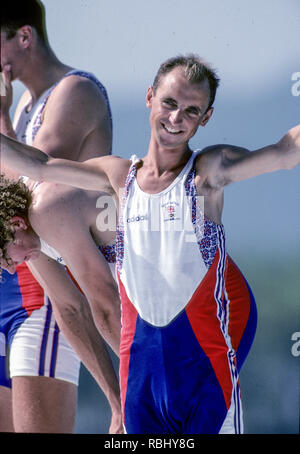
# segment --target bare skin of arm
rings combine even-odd
[[[283,138],[276,143],[256,150],[250,151],[244,148],[230,145],[219,145],[207,148],[203,151],[215,153],[215,165],[212,170],[210,177],[215,186],[224,186],[231,183],[248,179],[265,173],[274,172],[279,170],[290,169],[300,164],[300,125],[298,125],[288,131]]]
[[[208,218],[220,224],[223,205],[223,193],[226,186],[236,181],[242,181],[266,173],[291,169],[300,164],[300,124],[293,128],[277,143],[256,150],[250,151],[244,148],[230,145],[216,145],[205,148],[197,159],[196,166],[196,183],[198,195],[205,195],[205,212]]]
[[[129,166],[128,161],[114,156],[93,159],[80,163],[70,162],[65,160],[48,158],[43,152],[32,147],[27,147],[1,135],[2,161],[8,166],[15,161],[17,170],[23,171],[33,178],[65,184],[93,190],[102,188],[108,192],[113,188],[116,194],[121,187],[118,182],[123,181]],[[197,174],[202,180],[199,185],[203,185],[203,178],[211,188],[221,188],[232,182],[247,179],[265,173],[285,169],[289,169],[299,164],[300,160],[300,124],[293,128],[277,143],[248,153],[245,149],[228,145],[218,145],[207,148],[197,161]]]
[[[95,378],[106,396],[110,404],[112,412],[112,418],[110,428],[110,433],[123,433],[121,410],[119,385],[110,358],[103,340],[94,324],[89,304],[85,297],[76,287],[62,265],[59,264],[42,253],[39,258],[33,261],[28,262],[29,267],[33,274],[43,287],[50,297],[58,324],[72,346],[73,345],[79,356],[83,361],[87,368]]]
[[[67,284],[61,280],[66,276],[59,276],[48,278],[49,264],[43,259],[32,262],[38,275],[46,267],[44,282],[48,285],[46,289],[55,308],[55,314],[62,327],[62,331],[70,337],[70,342],[108,397],[114,413],[118,419],[120,403],[115,411],[116,403],[116,391],[113,370],[103,342],[99,332],[117,355],[119,354],[121,324],[120,303],[117,285],[113,278],[109,266],[97,246],[101,241],[105,243],[114,240],[115,232],[100,232],[95,228],[96,218],[99,211],[96,207],[96,201],[101,193],[89,193],[76,189],[68,188],[63,186],[44,183],[36,189],[34,201],[29,211],[29,217],[32,227],[40,237],[60,253],[84,295],[84,300],[73,283]],[[50,261],[53,275],[61,266],[55,262]],[[54,283],[59,279],[62,281],[61,287]]]
[[[121,327],[120,300],[117,285],[113,277],[108,264],[98,248],[99,243],[106,244],[109,240],[114,241],[115,232],[99,232],[95,225],[97,215],[100,211],[96,207],[96,201],[99,193],[89,195],[83,191],[70,189],[56,185],[44,183],[40,186],[39,195],[35,197],[36,202],[30,209],[29,213],[31,225],[34,230],[40,237],[59,252],[90,304],[96,325],[103,336],[117,355],[119,354],[120,332]],[[52,194],[47,197],[44,194],[48,192]]]

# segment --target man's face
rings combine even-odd
[[[152,133],[159,146],[166,148],[177,149],[185,148],[190,138],[194,136],[199,126],[204,126],[212,115],[213,109],[206,111],[208,107],[210,94],[208,82],[206,80],[200,84],[191,84],[185,77],[182,68],[178,67],[161,77],[155,95],[151,86],[148,90],[146,100],[147,107],[151,108],[150,121],[152,129]]]
[[[1,29],[1,69],[6,65],[11,65],[12,80],[18,78],[21,70],[25,63],[25,55],[24,50],[20,44],[20,35],[18,31],[13,38],[9,39],[7,37],[7,33]]]
[[[2,256],[0,259],[1,268],[5,269],[7,271],[12,275],[16,270],[16,266],[26,261],[35,259],[39,256],[41,247],[39,237],[29,228],[25,229],[21,228],[15,232],[15,237],[13,241],[7,244],[5,248],[5,260]]]

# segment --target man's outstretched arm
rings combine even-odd
[[[300,164],[300,125],[298,125],[288,131],[277,143],[252,151],[240,147],[228,145],[220,145],[209,147],[205,150],[207,157],[207,162],[213,162],[211,175],[210,176],[212,186],[221,187],[233,182],[248,179],[266,173],[287,169],[291,169]]]

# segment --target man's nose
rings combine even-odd
[[[181,110],[179,109],[175,109],[177,110],[173,110],[170,115],[170,121],[171,121],[173,125],[179,124],[181,123],[183,118],[183,114]]]

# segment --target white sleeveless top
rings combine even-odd
[[[169,187],[157,194],[151,194],[143,192],[137,183],[136,174],[136,157],[132,157],[133,165],[127,179],[116,246],[117,250],[117,268],[120,279],[125,288],[128,297],[137,310],[142,319],[156,326],[166,326],[184,308],[205,275],[215,255],[218,244],[225,239],[223,227],[208,220],[204,216],[204,198],[196,195],[194,183],[193,164],[198,152],[194,152],[183,169]]]
[[[36,124],[37,119],[40,113],[44,106],[45,100],[47,100],[50,94],[53,89],[52,85],[50,88],[43,93],[33,106],[29,112],[26,109],[26,107],[23,109],[18,119],[14,122],[13,126],[18,139],[18,140],[31,146],[37,131],[34,130],[34,127]]]
[[[62,264],[62,265],[66,265],[63,259],[59,253],[52,247],[41,238],[40,237],[41,247],[41,252],[48,256],[49,257]]]

